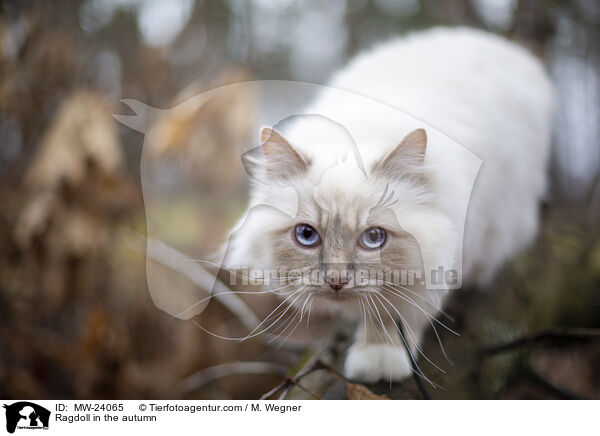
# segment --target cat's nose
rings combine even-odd
[[[339,291],[344,285],[348,283],[348,279],[343,277],[335,276],[329,276],[325,278],[325,280],[334,291]]]

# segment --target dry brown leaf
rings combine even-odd
[[[205,185],[225,185],[238,183],[243,173],[240,157],[243,151],[252,145],[253,135],[256,101],[255,88],[247,84],[234,85],[206,92],[205,82],[197,81],[188,86],[174,101],[180,103],[168,110],[160,111],[157,119],[148,132],[145,146],[150,159],[156,161],[167,156],[174,156],[187,166],[194,168],[195,178]],[[235,82],[244,82],[249,77],[242,74],[231,78]]]
[[[104,173],[109,174],[114,174],[121,168],[123,159],[116,128],[116,124],[111,115],[111,109],[101,96],[86,92],[77,92],[65,101],[42,141],[37,154],[27,175],[28,187],[33,191],[52,189],[65,182],[75,186],[81,183],[87,175],[89,163],[92,163]]]
[[[388,400],[389,398],[384,395],[378,395],[374,393],[365,386],[361,384],[348,383],[346,387],[346,396],[351,400]]]

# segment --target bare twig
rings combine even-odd
[[[334,377],[340,381],[344,383],[350,383],[350,382],[347,378],[342,375],[330,365],[319,359],[314,363],[315,370],[320,369],[326,370],[328,372]]]
[[[539,346],[558,341],[586,340],[593,339],[600,339],[600,329],[574,328],[555,328],[544,331],[523,336],[507,343],[488,347],[481,350],[481,354],[485,357],[508,351],[516,350],[528,347]]]
[[[179,397],[196,390],[205,385],[220,378],[236,375],[256,375],[260,374],[269,375],[274,374],[285,378],[286,372],[286,368],[281,365],[269,362],[253,361],[235,361],[213,366],[204,369],[182,380],[173,388],[173,392]]]
[[[402,339],[402,343],[404,347],[410,362],[412,371],[411,371],[413,379],[421,395],[424,400],[430,400],[431,398],[429,394],[421,380],[418,373],[418,369],[413,357],[409,349],[406,341]],[[398,326],[401,334],[403,338],[405,337],[403,325],[402,321],[398,321]]]
[[[295,376],[291,377],[287,377],[282,383],[274,388],[268,392],[262,395],[260,399],[267,399],[276,394],[277,392],[282,391],[278,399],[284,399],[287,394],[293,385],[298,383],[302,378],[310,373],[315,370],[314,365],[318,361],[320,353],[316,353],[306,364],[306,365],[297,372]]]
[[[351,382],[345,377],[338,372],[335,368],[322,360],[318,358],[318,353],[293,377],[286,378],[282,383],[263,395],[260,399],[267,399],[280,392],[278,399],[283,400],[295,385],[316,399],[323,399],[300,383],[300,380],[312,373],[319,370],[325,370],[331,375],[346,386],[347,390],[350,387],[356,389],[357,386],[361,386],[365,391],[370,392],[367,388],[361,385],[357,385]],[[371,393],[374,398],[382,399],[385,398]]]
[[[314,393],[307,388],[301,384],[300,385],[299,381],[292,377],[293,378],[289,378],[290,383],[295,386],[296,386],[304,391],[313,397],[318,400],[322,400],[323,398]]]
[[[144,254],[149,258],[181,274],[190,280],[209,296],[214,289],[215,298],[236,316],[245,327],[251,330],[260,324],[260,320],[241,298],[240,298],[228,287],[215,276],[207,271],[200,264],[186,261],[189,257],[168,245],[163,242],[144,237],[143,235],[135,234],[140,242],[143,239],[147,241],[146,252],[141,248],[139,243],[135,242],[129,244],[132,250],[140,254]],[[195,314],[190,312],[190,316]]]
[[[533,382],[560,399],[572,400],[580,400],[584,398],[582,398],[555,385],[543,377],[536,371],[529,367],[525,372],[525,373],[529,380]]]
[[[293,377],[287,377],[282,383],[260,397],[261,401],[267,399],[271,397],[278,392],[281,391],[278,400],[283,400],[287,395],[292,388],[292,387],[296,386],[303,390],[316,399],[324,399],[311,391],[303,385],[300,382],[297,378]]]

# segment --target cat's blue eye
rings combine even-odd
[[[362,233],[358,241],[360,246],[365,249],[376,249],[381,247],[385,242],[387,238],[387,234],[385,230],[381,228],[377,227],[371,227]]]
[[[307,224],[298,224],[294,230],[294,235],[297,241],[301,246],[306,247],[313,247],[319,244],[321,239],[319,234],[315,228]]]

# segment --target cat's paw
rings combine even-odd
[[[370,383],[376,382],[380,380],[389,381],[399,381],[408,376],[411,372],[411,367],[410,362],[405,350],[403,349],[386,344],[379,344],[361,345],[355,344],[349,350],[346,358],[344,371],[346,376],[350,379]]]

